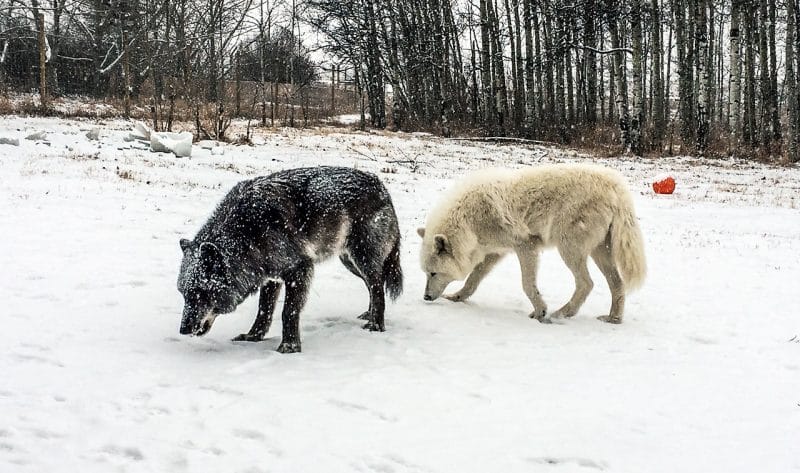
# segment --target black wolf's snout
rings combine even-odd
[[[201,336],[206,334],[210,330],[213,320],[207,317],[203,318],[200,317],[200,313],[194,308],[187,308],[185,307],[179,331],[183,335],[192,335]]]
[[[194,332],[193,327],[193,326],[189,324],[181,323],[179,331],[181,335],[189,335],[193,333]]]
[[[189,324],[181,324],[180,329],[180,334],[185,335],[189,335],[202,336],[206,334],[210,329],[212,324],[211,321],[206,319],[201,322],[196,322]]]

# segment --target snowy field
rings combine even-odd
[[[257,146],[227,146],[221,156],[197,147],[190,159],[154,153],[122,139],[132,125],[122,121],[105,121],[99,143],[85,137],[93,122],[0,117],[0,137],[20,137],[20,146],[0,145],[0,321],[0,472],[416,472],[800,472],[800,169],[776,168],[734,160],[708,161],[692,158],[653,160],[596,160],[623,171],[633,191],[646,243],[650,272],[643,288],[629,296],[624,324],[615,327],[594,319],[608,310],[611,296],[599,271],[591,265],[595,288],[578,316],[563,323],[544,325],[526,317],[531,308],[522,291],[516,261],[509,257],[494,271],[468,303],[424,302],[416,228],[450,181],[472,168],[589,160],[565,151],[449,141],[422,135],[350,132],[336,129],[280,130],[257,136]],[[369,301],[363,285],[334,260],[319,266],[301,322],[303,354],[279,355],[280,316],[262,344],[232,343],[230,338],[250,328],[257,302],[248,299],[235,313],[220,317],[206,338],[187,338],[177,334],[183,301],[175,285],[181,254],[177,240],[194,235],[223,195],[238,180],[284,168],[320,164],[353,166],[380,174],[393,196],[401,222],[406,293],[387,307],[387,332],[364,332],[357,318]],[[543,257],[539,285],[551,310],[571,296],[573,279],[555,252],[548,251]],[[649,179],[667,171],[675,175],[679,188],[673,196],[655,196],[648,187]],[[48,131],[47,143],[23,139],[39,129]]]

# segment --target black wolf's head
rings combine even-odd
[[[183,254],[180,272],[178,279],[178,289],[184,297],[184,306],[180,329],[180,333],[201,336],[207,333],[218,315],[231,312],[236,309],[237,304],[228,266],[225,257],[216,245],[206,242],[199,244],[186,239],[181,239],[180,244]]]

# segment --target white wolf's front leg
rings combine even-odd
[[[462,289],[453,294],[442,296],[447,299],[456,302],[466,301],[476,290],[480,283],[485,277],[501,259],[503,255],[497,254],[487,254],[483,261],[478,264],[469,275]]]
[[[533,246],[526,246],[517,249],[516,251],[520,264],[522,279],[523,290],[531,302],[534,307],[534,311],[530,314],[530,318],[534,318],[543,323],[548,323],[550,319],[546,319],[547,309],[546,304],[542,298],[537,286],[537,277],[539,252],[537,247]]]

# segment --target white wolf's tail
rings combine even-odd
[[[632,198],[628,195],[624,195],[620,200],[620,206],[615,210],[610,230],[611,236],[611,253],[621,274],[626,293],[636,288],[643,283],[647,271],[643,240],[633,209]]]

